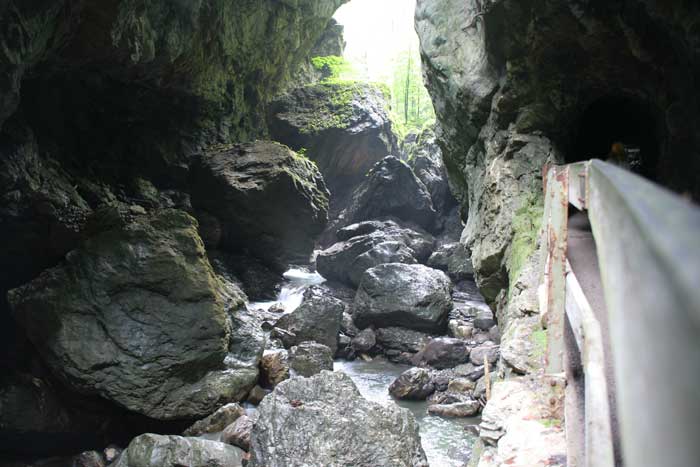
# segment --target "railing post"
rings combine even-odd
[[[547,330],[547,354],[546,371],[551,374],[563,372],[565,293],[566,257],[567,241],[568,205],[568,167],[550,166],[546,172],[545,182],[546,186],[545,198],[544,231],[546,246],[546,254],[544,282],[545,286],[545,311]]]

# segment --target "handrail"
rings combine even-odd
[[[587,312],[585,299],[573,273],[566,274],[567,204],[587,211],[595,243],[607,310],[607,324],[610,330],[610,348],[616,383],[616,413],[620,421],[619,431],[625,465],[646,467],[697,465],[697,443],[700,438],[700,209],[658,185],[613,165],[597,160],[585,162],[547,168],[545,183],[545,279],[543,311],[547,315],[548,331],[547,370],[559,373],[564,366],[564,323],[575,326],[574,333],[585,375],[585,425],[597,427],[585,435],[584,460],[586,466],[604,467],[613,464],[611,438],[609,406],[607,399],[608,384],[603,366],[603,339],[595,315]]]

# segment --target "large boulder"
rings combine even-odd
[[[204,434],[220,432],[233,423],[245,413],[243,408],[238,403],[231,403],[223,406],[210,415],[194,423],[183,432],[183,436],[194,437],[200,436]]]
[[[387,97],[381,87],[372,84],[351,82],[351,83],[322,82],[317,84],[296,89],[274,101],[270,107],[269,127],[271,137],[296,150],[306,149],[306,155],[316,163],[327,182],[333,196],[334,205],[345,197],[352,188],[359,184],[375,163],[390,154],[397,154],[397,141],[391,127]]]
[[[376,330],[377,342],[385,351],[396,351],[406,353],[414,354],[420,351],[427,343],[432,338],[429,334],[401,327],[385,327]]]
[[[314,342],[303,342],[298,345],[291,348],[289,353],[291,369],[298,375],[308,377],[321,372],[323,370],[333,370],[333,354],[327,346]]]
[[[428,370],[421,368],[411,368],[400,375],[393,381],[389,387],[389,393],[396,398],[401,399],[424,400],[435,391],[435,386],[431,380],[431,376]]]
[[[403,263],[410,264],[425,261],[432,250],[434,243],[433,236],[417,228],[413,229],[401,227],[395,221],[364,221],[339,230],[336,235],[341,241],[320,252],[316,259],[317,268],[320,274],[330,280],[338,281],[356,287],[358,286],[364,271],[380,264],[389,263]]]
[[[87,394],[98,394],[130,410],[161,419],[195,417],[209,414],[221,403],[236,398],[257,375],[257,370],[239,372],[224,366],[231,335],[231,322],[226,312],[228,294],[207,260],[195,220],[182,211],[166,210],[151,216],[137,216],[132,220],[96,235],[68,255],[64,264],[45,271],[29,284],[10,291],[8,295],[14,314],[53,373],[74,389]]]
[[[325,371],[311,378],[294,378],[278,385],[274,392],[263,400],[259,407],[259,418],[254,426],[251,441],[251,467],[300,467],[309,465],[369,467],[428,467],[420,441],[417,423],[409,411],[393,405],[385,406],[365,400],[349,377],[343,373]]]
[[[445,271],[452,279],[457,281],[473,277],[473,269],[471,259],[471,255],[468,249],[460,242],[455,242],[442,245],[432,254],[428,260],[427,265],[431,267]]]
[[[452,305],[451,292],[452,285],[449,279],[443,272],[417,264],[410,265],[395,263],[388,263],[369,269],[364,273],[355,299],[354,320],[359,327],[364,328],[372,325],[379,327],[400,326],[420,331],[441,332],[446,329],[447,317]]]
[[[431,339],[421,351],[414,356],[413,363],[421,366],[425,365],[439,369],[453,368],[461,364],[469,362],[470,350],[468,342],[460,339],[445,337]]]
[[[284,315],[276,322],[275,326],[287,332],[282,338],[285,347],[291,347],[305,341],[314,341],[328,346],[334,354],[338,345],[337,341],[344,309],[345,309],[343,302],[329,295],[324,287],[313,286],[307,289],[304,293],[302,304],[292,312]]]
[[[244,456],[244,452],[239,448],[219,442],[190,437],[167,436],[152,434],[143,434],[133,439],[112,466],[117,467],[177,467],[181,466],[196,467],[241,467]]]
[[[205,153],[198,158],[191,168],[192,200],[194,207],[217,218],[222,225],[221,248],[233,252],[247,251],[280,270],[285,270],[288,264],[296,262],[307,262],[313,249],[314,239],[323,229],[327,220],[328,199],[329,195],[322,177],[312,162],[278,143],[266,141],[258,141],[253,143],[238,145]]]
[[[429,231],[434,231],[436,213],[428,190],[421,180],[417,177],[406,163],[393,156],[388,156],[374,165],[364,180],[353,193],[346,208],[341,212],[334,226],[336,228],[363,221],[393,217],[404,221],[413,223]]]

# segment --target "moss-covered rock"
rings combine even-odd
[[[278,143],[263,141],[233,146],[204,153],[193,166],[191,179],[194,207],[219,219],[223,230],[221,248],[233,252],[246,251],[282,271],[291,263],[307,263],[312,251],[315,238],[323,229],[327,220],[328,202],[328,193],[321,175],[313,162]]]
[[[391,127],[385,89],[377,85],[348,81],[333,80],[298,88],[274,101],[270,107],[269,122],[271,137],[297,150],[304,149],[309,158],[315,161],[329,184],[334,205],[340,205],[350,190],[361,181],[367,171],[378,161],[390,154],[398,155],[397,141]]]

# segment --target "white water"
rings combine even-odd
[[[287,280],[283,285],[275,301],[254,302],[249,305],[249,307],[267,310],[272,306],[276,304],[281,304],[284,308],[286,314],[294,310],[301,304],[305,290],[309,287],[314,285],[318,285],[326,281],[318,272],[312,272],[303,268],[291,268],[282,275]]]

